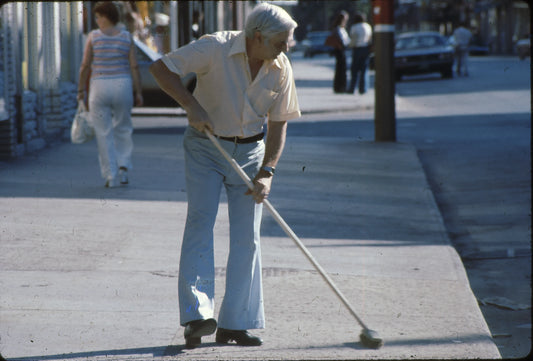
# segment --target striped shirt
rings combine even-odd
[[[131,37],[128,31],[121,30],[119,34],[112,36],[105,35],[101,30],[97,29],[91,32],[91,38],[93,50],[93,59],[91,69],[91,77],[94,79],[114,79],[118,78],[131,77],[131,73],[129,61],[129,53],[131,45]]]

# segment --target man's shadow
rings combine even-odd
[[[103,357],[101,356],[110,357],[122,356],[145,355],[149,355],[152,357],[177,356],[183,353],[185,349],[185,345],[169,345],[167,346],[136,348],[109,350],[105,350],[82,352],[63,354],[50,355],[9,358],[1,358],[0,361],[6,360],[9,361],[16,361],[45,360],[49,361],[56,360],[64,360],[82,358],[90,359],[94,357]],[[205,343],[198,347],[212,347],[215,343]]]

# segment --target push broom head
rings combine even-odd
[[[363,329],[363,330],[360,335],[360,343],[369,348],[377,349],[381,347],[383,344],[383,340],[376,331],[368,329]]]

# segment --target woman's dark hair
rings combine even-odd
[[[333,28],[337,27],[338,26],[342,23],[345,18],[348,18],[349,14],[344,10],[341,10],[337,15],[334,20],[333,23]]]
[[[364,14],[360,13],[356,13],[354,16],[354,23],[361,23],[365,21],[365,17]]]
[[[96,3],[93,9],[93,13],[95,14],[97,13],[102,16],[106,17],[109,21],[115,25],[119,22],[119,12],[115,4],[111,1],[101,1]]]

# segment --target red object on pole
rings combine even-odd
[[[393,0],[373,0],[374,25],[380,24],[393,25],[394,21]]]

